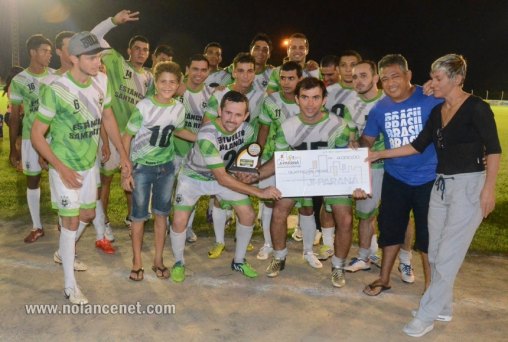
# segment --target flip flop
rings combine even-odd
[[[374,282],[368,285],[364,288],[363,293],[369,296],[377,296],[381,293],[390,289],[391,289],[391,286],[387,286],[381,283],[379,283],[376,281],[374,281]],[[370,292],[375,290],[378,289],[380,290],[377,292]]]
[[[160,268],[154,265],[153,267],[152,265],[152,269],[156,275],[159,279],[167,279],[170,277],[170,273],[167,267]],[[167,271],[167,277],[165,274]],[[159,272],[161,273],[158,273]]]
[[[133,281],[142,281],[144,278],[144,270],[145,269],[141,268],[137,270],[131,269],[131,274],[129,275],[129,279]],[[133,277],[132,274],[136,274],[136,277]],[[141,277],[140,279],[140,275],[141,273]]]

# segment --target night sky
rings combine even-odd
[[[281,40],[296,31],[306,34],[310,42],[310,53],[308,57],[317,61],[326,54],[337,54],[344,49],[355,49],[366,59],[378,60],[387,53],[401,53],[408,59],[414,83],[423,83],[428,77],[428,71],[433,60],[447,53],[454,52],[463,54],[470,64],[465,86],[466,90],[474,89],[475,94],[485,97],[485,90],[489,89],[491,97],[504,89],[508,98],[508,67],[504,67],[508,59],[508,1],[453,0],[437,1],[410,0],[400,1],[306,1],[300,0],[280,1],[156,0],[118,1],[80,0],[68,1],[48,0],[14,0],[18,4],[20,16],[20,36],[23,67],[28,63],[24,46],[25,38],[34,33],[42,33],[52,39],[61,30],[89,30],[98,22],[124,8],[141,11],[140,22],[122,25],[106,36],[111,45],[124,53],[129,38],[135,34],[144,34],[154,47],[160,43],[168,43],[175,49],[175,60],[183,65],[189,55],[200,52],[209,41],[219,41],[223,47],[223,66],[228,65],[237,52],[247,51],[250,40],[258,32],[265,32],[271,36],[274,46],[270,63],[278,66],[285,55],[285,48],[281,47]],[[1,0],[0,26],[2,38],[1,69],[6,70],[10,65],[9,31],[7,11],[3,10],[8,0]],[[59,4],[68,8],[68,18],[58,23],[48,23],[48,18],[58,17],[58,11],[49,12]],[[53,56],[52,66],[57,66],[57,55]]]

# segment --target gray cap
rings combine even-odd
[[[85,55],[93,55],[98,53],[108,48],[101,46],[97,37],[93,34],[87,31],[83,31],[75,34],[72,36],[69,42],[68,49],[69,54],[74,56]]]

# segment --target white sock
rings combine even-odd
[[[334,235],[335,227],[322,227],[321,229],[322,233],[323,245],[330,246],[328,247],[333,247],[334,245]]]
[[[31,189],[27,188],[27,201],[31,217],[33,224],[33,228],[42,228],[42,225],[40,215],[40,188],[35,189]]]
[[[105,230],[105,216],[104,211],[101,200],[97,200],[96,203],[96,208],[95,212],[96,214],[93,223],[96,233],[96,240],[101,240],[104,238]]]
[[[346,260],[341,258],[339,258],[334,255],[332,257],[332,265],[334,268],[338,267],[340,268],[344,268],[346,263]]]
[[[212,215],[213,219],[213,225],[215,236],[216,242],[219,243],[223,243],[224,245],[225,226],[227,219],[227,210],[221,209],[214,206],[213,207]]]
[[[282,250],[274,250],[273,253],[275,259],[281,260],[285,259],[288,253],[287,247]]]
[[[77,230],[76,235],[75,241],[78,241],[83,233],[88,224],[89,223],[87,223],[80,221],[79,220],[79,225]]]
[[[235,252],[234,263],[243,263],[244,261],[248,245],[252,236],[253,230],[254,225],[249,226],[241,225],[237,219],[236,226],[236,241]]]
[[[370,254],[370,249],[360,248],[359,249],[358,258],[362,260],[367,261]]]
[[[377,240],[377,235],[375,234],[374,233],[371,239],[370,251],[370,255],[376,255],[377,253],[378,248],[379,248]]]
[[[75,247],[76,231],[72,231],[67,229],[68,228],[61,227],[59,246],[60,256],[62,260],[63,269],[64,273],[64,288],[74,288],[76,284],[74,274]]]
[[[262,225],[263,233],[265,244],[272,246],[272,242],[271,238],[270,229],[271,220],[273,209],[266,206],[264,206],[262,214]]]
[[[410,265],[411,263],[412,254],[410,250],[408,251],[401,248],[399,254],[399,262],[401,263]]]
[[[316,224],[315,220],[314,215],[305,216],[300,214],[300,226],[302,231],[303,239],[303,250],[304,254],[308,252],[313,252],[313,245],[315,236],[316,228]]]
[[[265,206],[266,207],[264,203],[265,202],[259,201],[257,217],[257,220],[262,220],[262,217]]]
[[[216,197],[211,196],[209,200],[207,212],[208,212],[208,215],[211,215],[212,213],[212,211],[214,207],[214,198]]]
[[[172,230],[174,229],[170,229],[170,233],[171,243],[173,254],[176,262],[180,261],[183,265],[185,263],[184,258],[184,252],[186,236],[186,230],[180,233],[177,233]]]

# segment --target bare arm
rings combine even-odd
[[[105,108],[102,115],[104,128],[109,138],[117,150],[120,156],[120,166],[122,174],[129,175],[132,168],[125,149],[122,143],[122,139],[119,132],[117,123],[113,112],[111,108]]]
[[[186,129],[178,129],[180,130],[176,130],[174,134],[178,137],[184,140],[191,142],[195,142],[196,140],[197,135],[194,133]]]
[[[360,138],[360,146],[362,147],[366,147],[371,148],[373,145],[376,139],[375,137],[367,136],[362,134],[362,135]]]
[[[371,162],[379,159],[383,159],[399,157],[407,156],[412,155],[419,153],[410,143],[405,145],[398,148],[379,151],[370,151],[369,149],[369,154],[366,160]]]
[[[21,119],[20,117],[21,105],[14,105],[14,103],[11,107],[11,111],[9,128],[10,142],[10,150],[9,159],[12,166],[16,168],[18,167],[20,160],[20,156],[16,148],[16,141],[19,134],[20,124]]]
[[[262,124],[260,124],[259,127],[259,131],[257,141],[263,149],[266,143],[270,127],[270,126]]]
[[[122,188],[126,191],[127,191],[131,192],[135,187],[134,179],[133,178],[131,173],[127,174],[122,173],[121,182]],[[122,138],[122,144],[127,152],[129,153],[130,151],[132,136],[127,133],[127,132],[122,135],[121,140]]]
[[[495,208],[495,186],[500,162],[501,154],[490,154],[486,156],[486,177],[484,185],[480,195],[480,203],[482,211],[482,215],[486,218]]]
[[[272,157],[269,161],[262,165],[259,170],[259,179],[265,179],[275,174],[275,167],[274,158]]]
[[[219,184],[232,190],[238,192],[248,195],[252,195],[259,198],[268,199],[273,199],[277,200],[281,198],[281,194],[279,190],[272,186],[262,189],[249,185],[243,183],[234,178],[233,176],[229,175],[223,167],[220,168],[214,169],[213,168],[212,172]]]
[[[101,123],[100,136],[102,141],[101,160],[102,163],[106,163],[109,160],[111,153],[109,146],[109,139],[105,129],[103,123]]]
[[[139,21],[139,12],[132,12],[129,10],[123,10],[119,12],[113,17],[105,19],[105,20],[95,26],[91,31],[94,35],[95,34],[101,43],[101,45],[109,47],[109,44],[104,40],[104,36],[113,28],[121,24],[132,21]]]
[[[67,188],[74,189],[81,188],[82,184],[82,176],[62,163],[53,152],[45,138],[45,135],[49,126],[38,120],[35,120],[32,127],[31,136],[31,140],[34,147],[42,157],[52,165],[59,174],[62,181]]]

